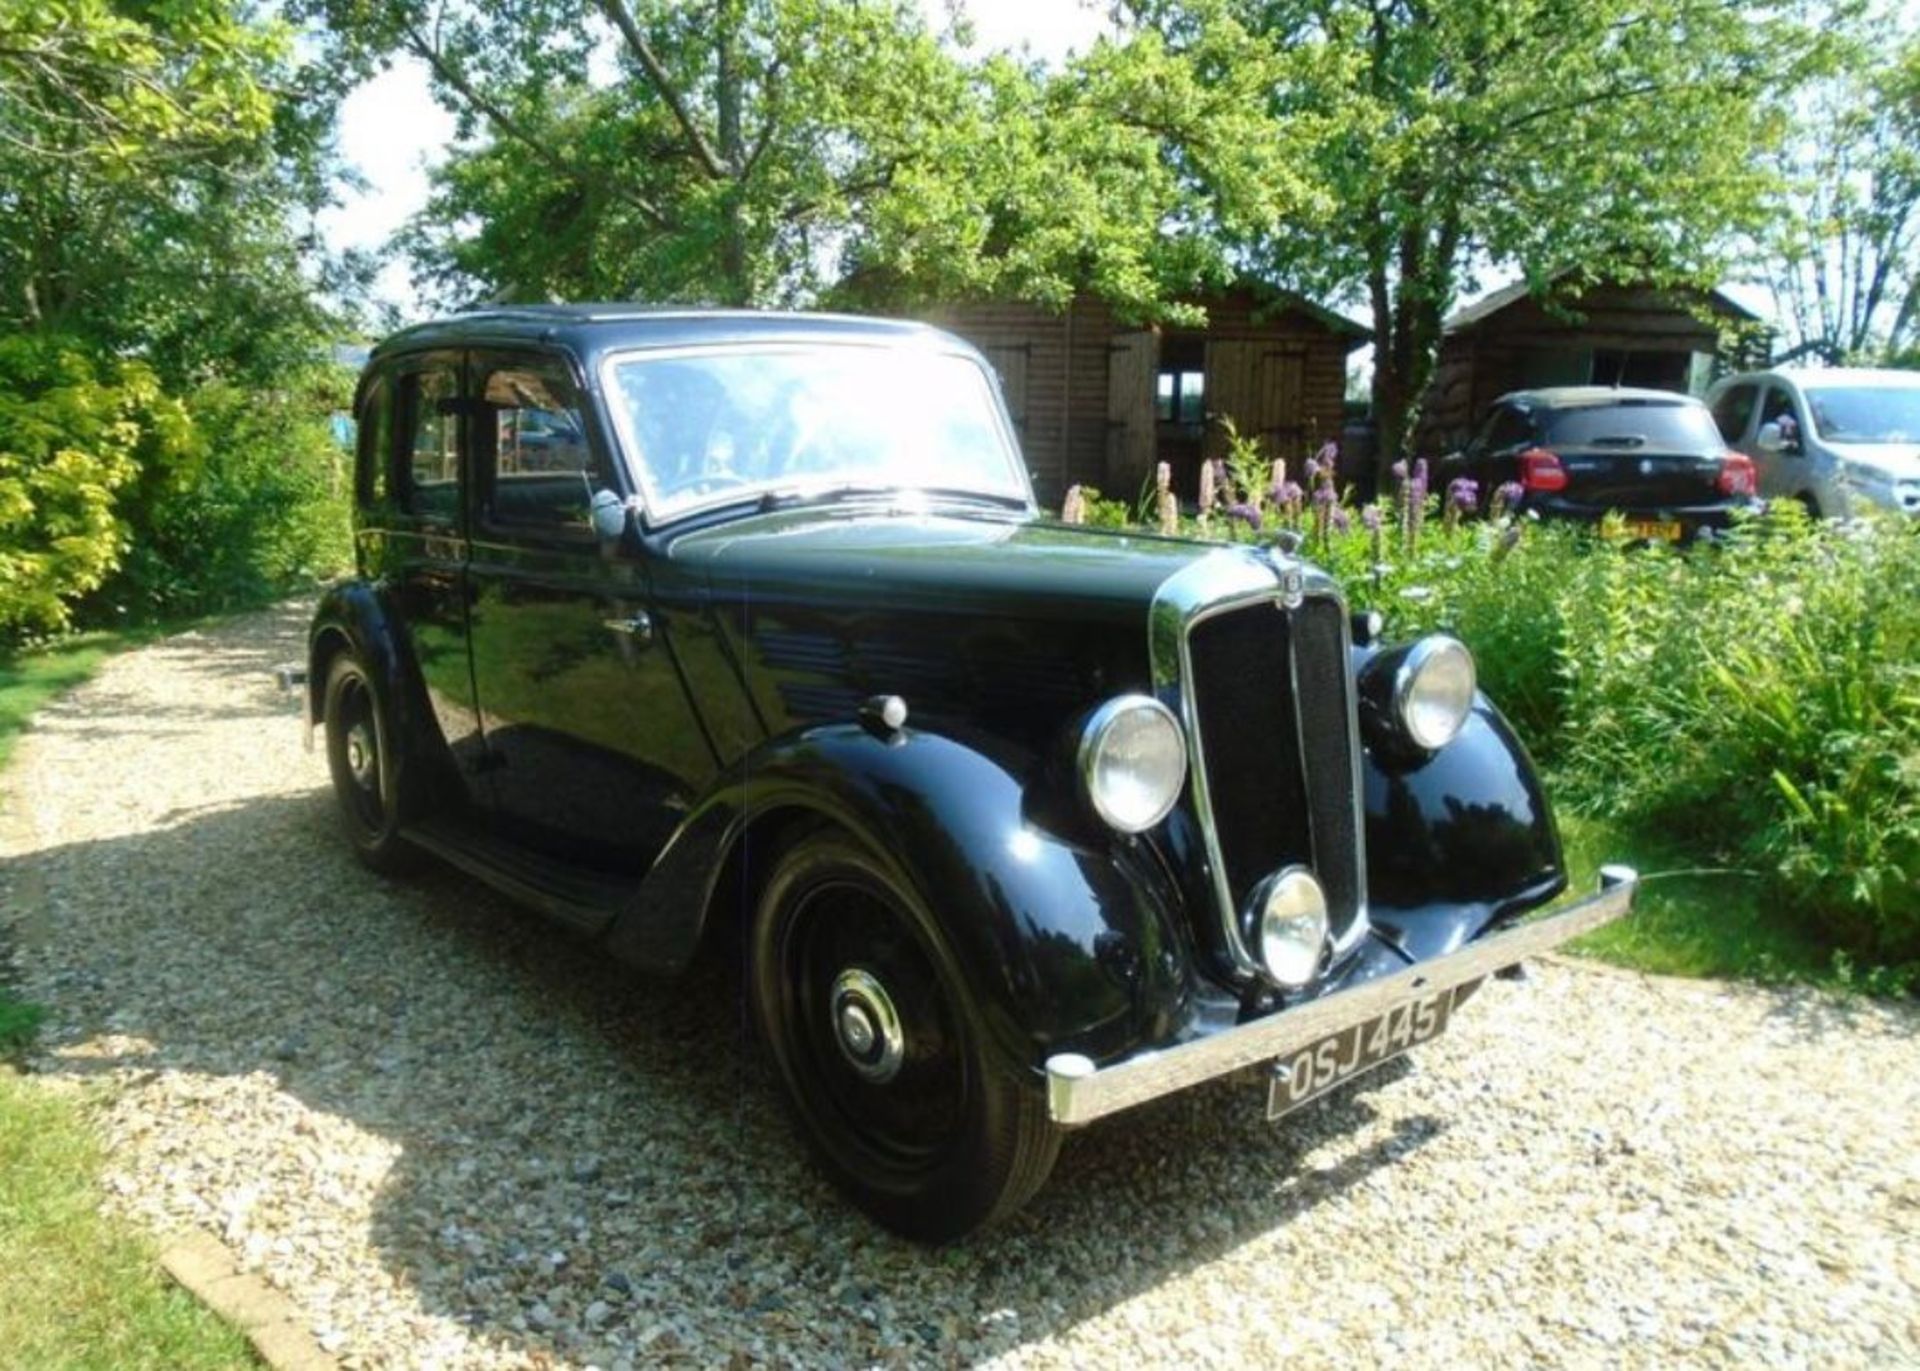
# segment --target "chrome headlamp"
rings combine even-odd
[[[1247,915],[1248,940],[1268,976],[1280,986],[1291,989],[1307,985],[1318,972],[1328,943],[1329,917],[1326,896],[1318,880],[1303,866],[1291,866],[1280,871],[1257,887]]]
[[[1413,744],[1429,751],[1445,746],[1458,734],[1472,712],[1477,684],[1475,664],[1469,650],[1457,640],[1445,635],[1432,635],[1414,644],[1399,661],[1392,679],[1391,710],[1394,721]]]
[[[1077,768],[1087,800],[1101,820],[1122,833],[1139,833],[1161,822],[1179,798],[1187,774],[1187,752],[1182,728],[1170,709],[1146,695],[1124,695],[1102,704],[1086,721],[1077,749]]]

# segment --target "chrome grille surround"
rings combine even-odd
[[[1202,834],[1222,943],[1235,969],[1248,977],[1265,975],[1239,926],[1239,911],[1233,902],[1209,793],[1197,704],[1193,694],[1189,636],[1196,625],[1215,615],[1270,600],[1279,609],[1299,604],[1303,596],[1328,597],[1341,605],[1343,670],[1351,660],[1351,632],[1337,583],[1323,571],[1276,549],[1223,548],[1196,559],[1168,577],[1156,590],[1149,612],[1149,655],[1155,693],[1175,710],[1186,732],[1189,752],[1188,782]],[[1355,918],[1333,943],[1336,957],[1347,952],[1370,930],[1365,887],[1365,819],[1357,712],[1350,706],[1347,712],[1348,746],[1353,772],[1354,829],[1360,886]]]

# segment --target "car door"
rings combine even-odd
[[[1806,455],[1805,438],[1807,431],[1805,418],[1790,387],[1777,380],[1766,383],[1756,415],[1754,448],[1750,453],[1759,468],[1760,490],[1763,495],[1796,496],[1813,493],[1813,475]],[[1777,446],[1769,448],[1758,442],[1758,433],[1770,424],[1778,425],[1782,442]]]
[[[557,353],[489,350],[471,355],[469,459],[477,475],[470,557],[473,674],[491,760],[491,796],[497,835],[584,872],[624,875],[645,870],[714,768],[650,606],[644,562],[627,540],[603,539],[594,532],[589,505],[597,491],[626,496],[627,486],[593,420],[571,359]]]
[[[361,554],[370,577],[384,581],[424,689],[432,718],[454,761],[455,801],[472,802],[480,797],[485,756],[468,657],[466,487],[461,409],[462,359],[457,352],[437,351],[399,357],[366,390],[368,411],[361,418],[362,441],[381,449],[368,454],[370,527],[361,537]]]

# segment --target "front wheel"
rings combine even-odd
[[[781,855],[758,905],[749,945],[749,978],[754,1011],[796,1117],[824,1172],[859,1206],[896,1233],[925,1242],[950,1241],[1013,1212],[1043,1184],[1059,1148],[1059,1132],[1047,1118],[1040,1092],[1017,1081],[985,1053],[973,1005],[922,904],[853,841],[828,829],[804,837]]]
[[[324,714],[327,757],[343,827],[360,861],[372,870],[391,876],[417,867],[421,854],[400,836],[401,809],[393,730],[363,665],[352,653],[344,650],[331,659],[324,698]]]

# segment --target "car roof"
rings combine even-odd
[[[1595,386],[1591,385],[1534,388],[1512,392],[1500,397],[1496,403],[1516,405],[1531,409],[1565,409],[1602,406],[1615,403],[1693,405],[1701,404],[1696,398],[1682,393],[1651,388]]]
[[[1727,377],[1716,385],[1716,389],[1743,382],[1755,382],[1767,379],[1784,379],[1804,388],[1840,385],[1870,388],[1905,388],[1920,387],[1920,371],[1890,368],[1825,368],[1782,366],[1759,371],[1741,373]]]
[[[837,314],[623,303],[488,306],[411,326],[385,338],[373,351],[373,359],[424,349],[539,343],[562,345],[590,363],[598,356],[627,349],[746,342],[816,343],[881,342],[932,344],[973,352],[962,340],[929,325],[912,321]]]

